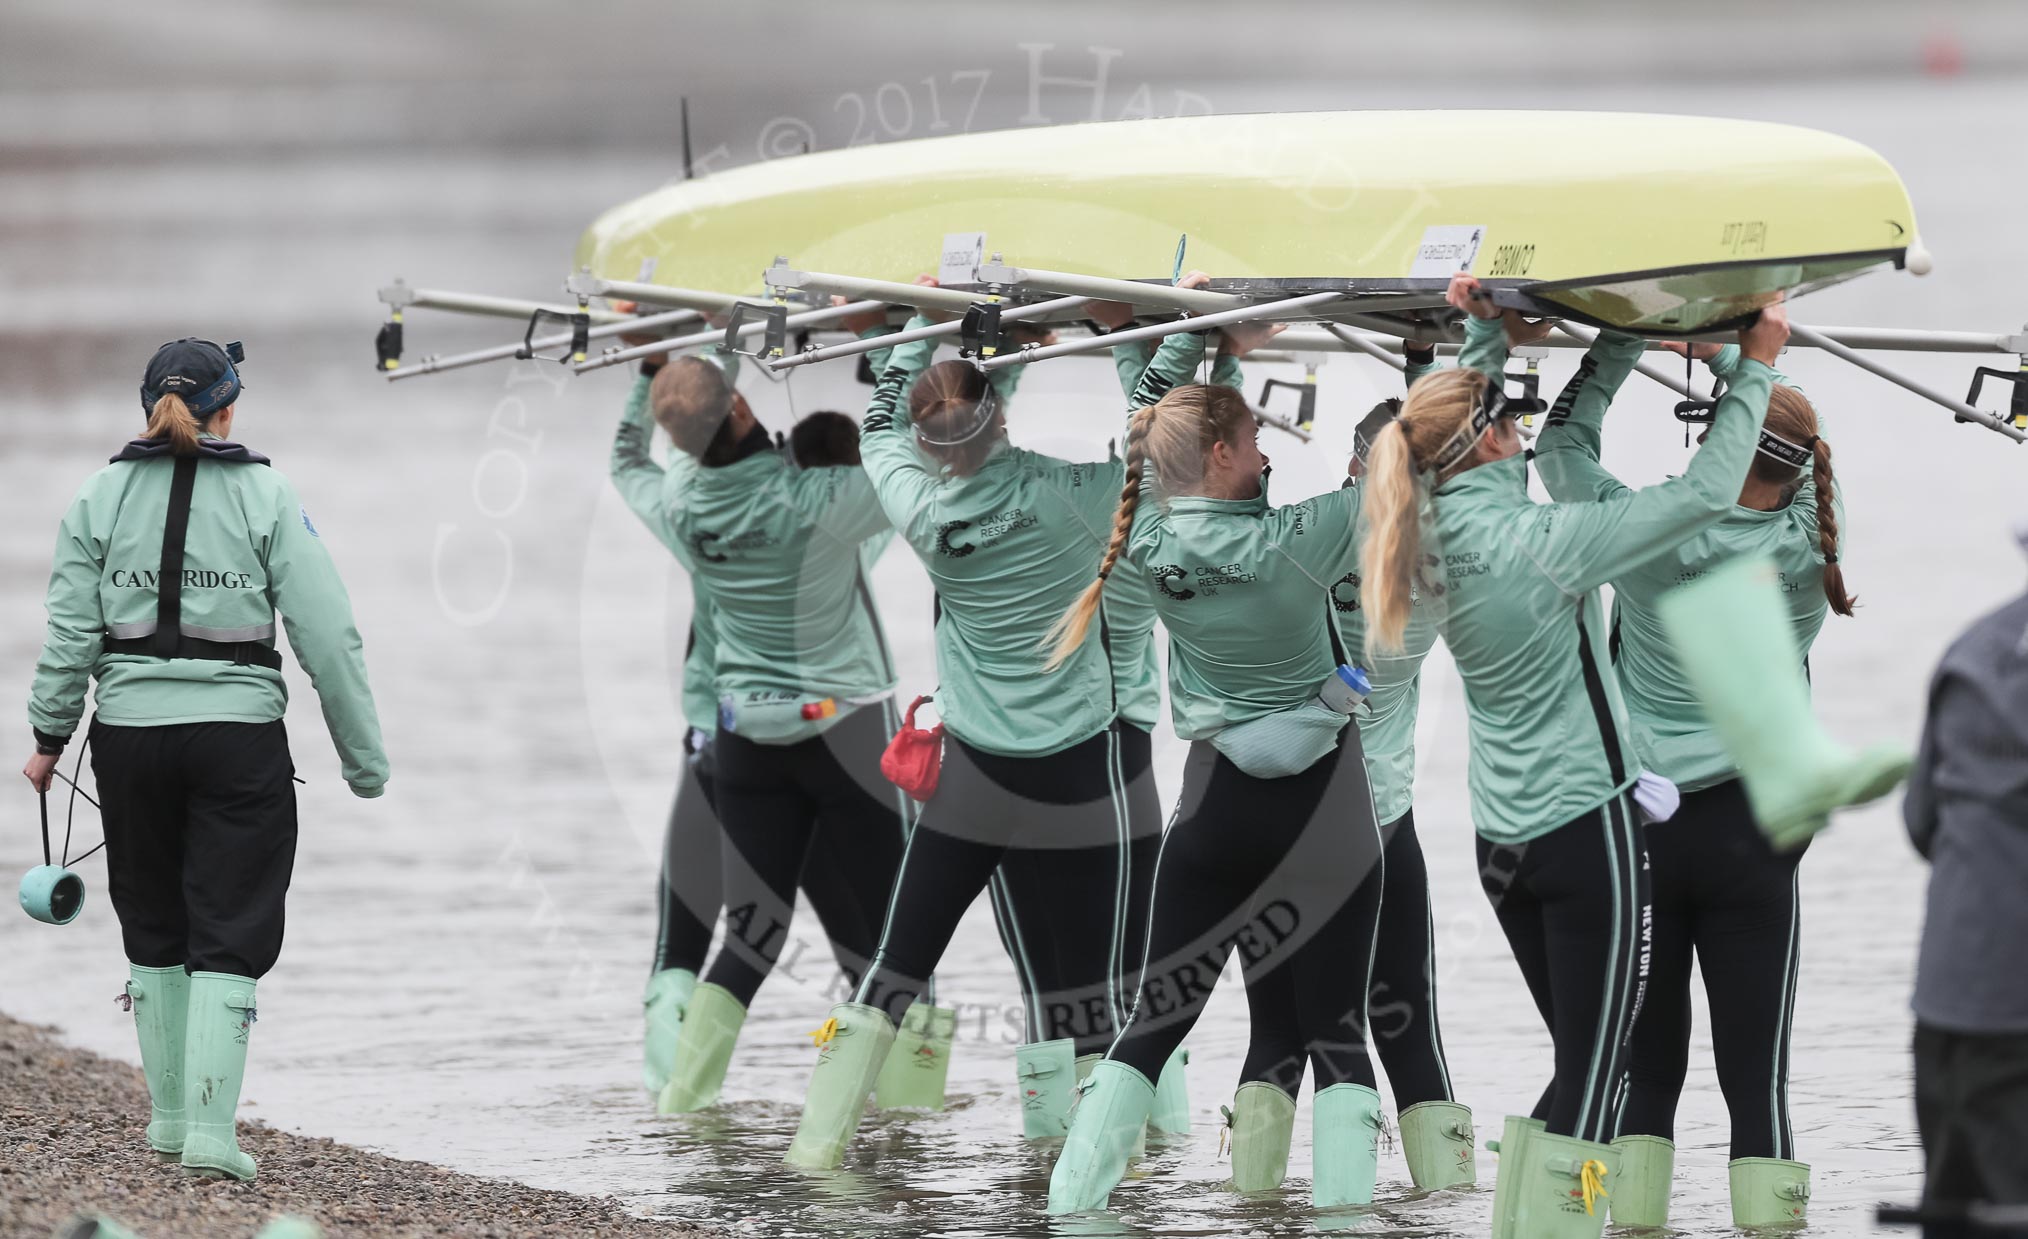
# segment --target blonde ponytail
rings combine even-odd
[[[1362,509],[1369,530],[1361,549],[1361,606],[1368,618],[1366,649],[1368,657],[1401,652],[1414,601],[1414,575],[1421,559],[1419,478],[1427,463],[1437,459],[1459,434],[1466,430],[1490,379],[1472,368],[1455,368],[1436,372],[1417,382],[1404,402],[1399,416],[1383,428],[1375,439],[1367,461]],[[1472,465],[1477,455],[1468,455],[1450,469],[1452,474]]]
[[[159,397],[153,406],[144,434],[144,438],[168,440],[175,456],[195,455],[199,446],[199,423],[181,397],[173,392]]]
[[[1368,618],[1366,650],[1369,657],[1402,651],[1413,604],[1413,571],[1420,554],[1417,476],[1406,429],[1398,419],[1383,428],[1369,452],[1362,505],[1369,532],[1361,549],[1361,605]]]
[[[1044,644],[1050,648],[1044,671],[1054,671],[1063,665],[1083,643],[1100,608],[1106,581],[1123,556],[1138,507],[1147,455],[1146,443],[1160,404],[1144,407],[1130,420],[1126,438],[1125,478],[1110,538],[1096,578],[1081,594],[1073,605],[1044,634]]]

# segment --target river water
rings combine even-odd
[[[303,825],[285,957],[264,987],[245,1112],[279,1125],[486,1174],[623,1197],[638,1210],[771,1234],[1040,1232],[1050,1150],[1021,1142],[1011,1062],[1017,990],[982,903],[968,916],[940,974],[944,999],[962,1010],[946,1112],[870,1120],[840,1176],[812,1181],[779,1166],[834,983],[805,911],[806,954],[760,994],[719,1109],[691,1118],[657,1118],[638,1084],[639,993],[654,933],[654,867],[679,751],[675,675],[689,603],[684,578],[620,504],[604,477],[611,429],[628,380],[611,374],[566,381],[539,362],[387,385],[369,371],[374,286],[386,280],[546,296],[585,220],[673,170],[668,145],[566,149],[262,149],[196,166],[134,150],[74,159],[12,147],[0,203],[7,306],[10,390],[0,453],[0,658],[23,684],[37,647],[50,531],[78,480],[134,428],[133,376],[156,341],[189,332],[249,342],[239,434],[290,472],[352,587],[394,768],[387,798],[356,802],[341,785],[307,685],[291,665]],[[1952,633],[2021,585],[2008,521],[2028,513],[2016,448],[1830,360],[1798,350],[1786,365],[1832,419],[1848,504],[1848,580],[1866,603],[1858,619],[1830,621],[1813,657],[1820,713],[1845,740],[1914,743],[1928,670]],[[1872,1203],[1918,1192],[1905,1011],[1925,878],[1889,804],[1849,815],[1814,845],[1802,871],[1806,939],[1796,1018],[1792,1109],[1800,1154],[1816,1166],[1815,1233],[1866,1233]],[[2019,112],[2019,79],[1903,77],[1772,86],[1530,87],[1518,98],[1477,85],[1443,103],[1697,111],[1814,123],[1875,145],[1908,180],[1938,271],[1926,280],[1882,272],[1798,304],[1798,321],[2011,330],[2028,311],[2015,219],[2021,173],[1966,120]],[[1487,1130],[1534,1101],[1549,1068],[1548,1043],[1476,881],[1463,787],[1464,725],[1460,686],[1440,647],[1427,667],[1416,812],[1430,864],[1452,1078]],[[1307,1210],[1308,1119],[1299,1124],[1287,1197],[1244,1203],[1224,1189],[1216,1121],[1245,1045],[1244,996],[1227,983],[1191,1039],[1192,1134],[1154,1147],[1108,1219],[1063,1225],[1065,1232],[1483,1235],[1489,1191],[1410,1200],[1399,1154],[1383,1157],[1380,1206],[1321,1220]],[[84,919],[62,930],[0,918],[0,1003],[86,1047],[134,1059],[130,1022],[111,1002],[124,977],[98,859]],[[1110,366],[1062,361],[1028,376],[1012,432],[1022,443],[1072,456],[1102,456],[1116,416]],[[1677,1226],[1693,1235],[1726,1231],[1725,1124],[1701,1012],[1679,1131]],[[1338,356],[1322,372],[1325,433],[1315,447],[1271,441],[1278,500],[1326,489],[1341,466],[1353,413],[1391,391],[1386,371]],[[904,549],[890,549],[873,576],[908,693],[933,683],[926,579]],[[1660,387],[1628,387],[1607,457],[1624,478],[1653,480],[1682,467],[1684,448]],[[779,387],[748,379],[748,397],[770,425],[815,407],[859,408],[867,394],[845,373],[824,370]],[[1219,107],[1375,106],[1400,100],[1345,84],[1300,98],[1266,80],[1208,87]],[[408,326],[415,352],[504,339],[519,328],[455,323],[417,311]],[[34,863],[33,806],[20,796],[0,833],[0,871]],[[1971,359],[1907,358],[1907,368],[1951,391],[1968,381]],[[1173,790],[1181,748],[1164,735],[1157,766]]]

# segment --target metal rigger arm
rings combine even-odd
[[[1118,344],[1247,321],[1291,321],[1311,323],[1276,336],[1274,354],[1355,351],[1400,369],[1403,340],[1420,340],[1454,352],[1454,333],[1447,326],[1396,316],[1443,308],[1442,298],[1421,295],[1320,292],[1262,301],[1229,292],[1013,266],[996,254],[976,267],[970,288],[938,287],[792,268],[781,258],[764,274],[769,299],[598,278],[582,271],[566,282],[576,306],[410,287],[400,280],[379,291],[391,314],[377,341],[381,367],[391,381],[567,347],[576,373],[715,344],[731,348],[759,333],[765,344],[755,355],[774,371],[867,353],[917,339],[961,334],[996,341],[999,323],[1066,318],[1090,300],[1111,300],[1182,318],[1044,346],[977,350],[976,364],[986,370],[1106,351]],[[2016,334],[1845,327],[1814,327],[1791,323],[1791,346],[1819,349],[2014,441],[2028,441],[2028,329]],[[400,366],[403,311],[415,307],[528,321],[523,341]],[[820,327],[891,304],[966,314],[967,319],[787,354],[788,331]],[[2016,354],[2018,368],[1979,367],[1966,399],[1958,400],[1859,353],[1864,350]],[[735,320],[725,331],[707,330],[587,357],[589,341],[689,324],[729,311]],[[1548,337],[1513,352],[1528,368],[1519,378],[1526,386],[1549,348],[1587,348],[1598,333],[1592,328],[1564,320]],[[2001,415],[1975,407],[1982,385],[1988,379],[2014,384],[2009,410]],[[1643,375],[1695,401],[1710,397],[1662,367],[1643,362],[1636,367]],[[594,296],[676,308],[639,317],[589,308]],[[790,294],[853,297],[847,304],[789,312]],[[571,330],[537,337],[534,330],[544,319],[567,321]]]

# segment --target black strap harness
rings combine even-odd
[[[175,457],[159,565],[156,630],[149,636],[105,639],[104,652],[168,659],[196,659],[259,666],[278,671],[282,668],[282,656],[271,646],[259,641],[222,642],[186,635],[181,630],[181,605],[186,539],[198,465],[197,455]]]
[[[182,576],[188,525],[198,461],[194,455],[175,458],[165,520],[158,579],[157,627],[153,635],[153,651],[158,658],[175,658],[180,640]]]

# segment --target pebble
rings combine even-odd
[[[49,1030],[0,1016],[0,1174],[11,1178],[0,1194],[0,1235],[41,1238],[81,1214],[105,1215],[145,1239],[185,1236],[248,1239],[278,1214],[294,1214],[318,1222],[329,1236],[398,1239],[444,1236],[597,1236],[618,1239],[704,1239],[712,1232],[682,1223],[637,1217],[616,1199],[552,1191],[386,1157],[322,1138],[295,1135],[240,1118],[240,1143],[259,1162],[260,1175],[253,1183],[186,1178],[174,1164],[159,1162],[142,1138],[149,1102],[140,1069],[63,1046]]]

